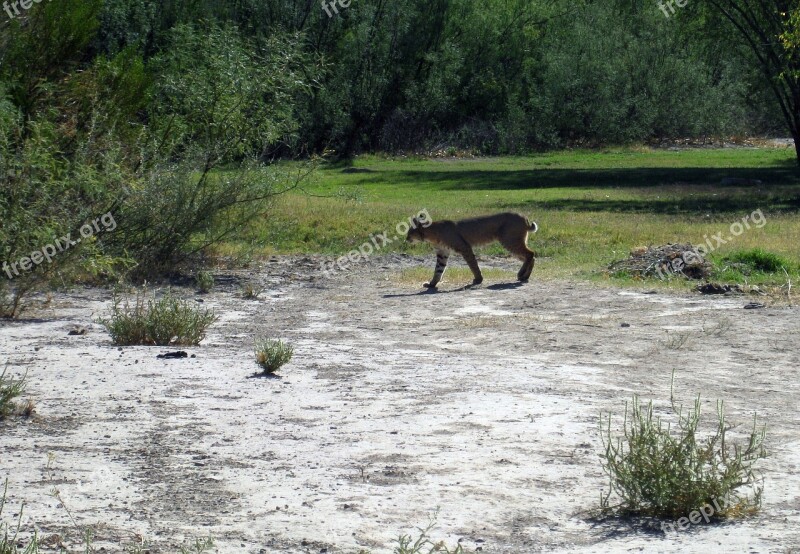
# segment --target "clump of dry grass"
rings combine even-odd
[[[132,304],[126,299],[123,303],[115,296],[111,310],[111,316],[106,319],[102,318],[98,320],[110,333],[114,344],[123,346],[142,345],[184,345],[189,346],[198,345],[205,337],[206,330],[218,318],[212,310],[200,309],[190,302],[177,299],[169,291],[160,299],[153,297],[148,299],[146,291],[137,294]]]
[[[255,285],[252,283],[246,283],[242,289],[242,295],[244,299],[248,299],[253,300],[257,299],[260,294],[266,289],[266,288]]]
[[[25,377],[16,380],[7,376],[5,368],[0,376],[0,420],[8,416],[18,410],[14,400],[23,394],[26,386]],[[28,404],[32,405],[32,401],[28,401]]]

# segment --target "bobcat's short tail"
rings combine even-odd
[[[530,225],[530,231],[533,231],[531,232],[536,233],[538,230],[538,226],[536,222],[531,222]]]

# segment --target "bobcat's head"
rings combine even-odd
[[[421,242],[424,240],[420,225],[415,225],[409,229],[406,239],[409,242]]]
[[[429,227],[432,222],[429,214],[425,210],[415,217],[411,219],[411,224],[406,239],[409,242],[420,242],[424,241],[424,234],[423,229]]]

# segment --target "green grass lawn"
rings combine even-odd
[[[397,225],[425,208],[435,219],[452,219],[507,210],[517,211],[538,222],[540,230],[529,243],[539,256],[534,276],[540,278],[573,276],[600,278],[610,262],[627,257],[633,247],[681,242],[700,244],[717,233],[730,236],[730,226],[759,209],[765,215],[766,225],[750,228],[726,244],[717,246],[711,258],[723,268],[723,258],[759,247],[786,259],[790,276],[796,279],[800,262],[800,178],[792,150],[777,148],[656,150],[641,148],[594,151],[565,151],[522,157],[467,159],[426,159],[362,156],[350,164],[324,164],[304,186],[304,192],[292,192],[279,197],[270,216],[251,226],[240,238],[217,248],[218,254],[237,254],[250,247],[256,256],[277,253],[309,253],[344,254],[383,232],[395,237]],[[728,270],[725,279],[759,283],[785,283],[786,274],[756,271],[746,276]],[[397,239],[382,251],[431,252],[430,246],[411,246]],[[722,178],[758,179],[763,184],[721,185]],[[498,245],[480,249],[479,253],[503,253]]]

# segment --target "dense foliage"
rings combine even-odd
[[[65,77],[86,87],[81,106],[94,96],[120,121],[166,125],[177,123],[182,139],[214,139],[197,133],[220,131],[198,116],[210,106],[190,102],[176,86],[191,87],[221,108],[237,106],[242,94],[252,94],[255,101],[238,112],[256,118],[252,131],[233,148],[239,153],[264,141],[275,152],[335,150],[347,154],[367,150],[421,149],[430,145],[444,144],[493,152],[513,152],[578,143],[600,144],[676,137],[776,131],[783,125],[780,106],[770,96],[774,83],[766,82],[745,40],[708,1],[661,11],[657,2],[622,0],[601,3],[582,0],[489,0],[481,3],[458,0],[359,0],[334,11],[304,0],[166,1],[144,0],[62,1],[33,9],[4,24],[2,62],[6,93],[25,114],[40,108],[43,95]],[[282,62],[301,74],[305,94],[274,88],[268,73],[280,79]],[[774,13],[777,27],[765,29],[777,49],[787,18]],[[266,59],[251,88],[238,88],[250,64],[257,65]],[[189,73],[180,82],[164,83],[158,78],[164,71]],[[264,129],[272,118],[294,119],[295,126]],[[101,81],[77,75],[91,66]],[[208,70],[223,78],[208,81]],[[47,104],[64,109],[64,101]]]
[[[19,275],[0,272],[0,313],[18,314],[20,297],[47,282],[67,282],[71,274],[111,275],[117,268],[134,266],[142,275],[179,260],[227,236],[266,210],[276,191],[296,186],[302,175],[283,175],[269,165],[274,159],[327,152],[346,157],[364,151],[420,151],[466,149],[482,153],[514,153],[570,145],[595,145],[686,137],[800,130],[797,79],[797,13],[777,13],[773,2],[745,21],[751,26],[737,31],[737,0],[696,2],[670,15],[648,0],[525,0],[355,0],[348,2],[293,0],[51,0],[24,8],[12,2],[0,12],[0,259],[12,264],[104,213],[112,213],[125,233],[99,233]],[[5,295],[10,279],[15,295]]]

